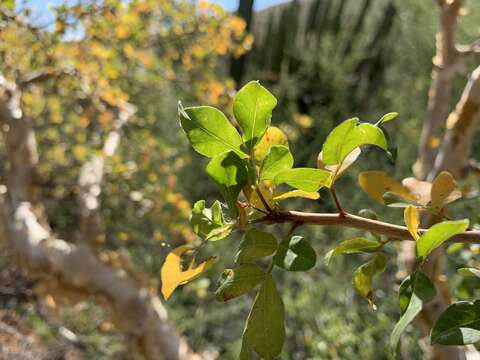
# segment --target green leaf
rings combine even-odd
[[[464,276],[474,276],[480,278],[480,270],[474,268],[464,267],[465,268],[460,268],[456,271],[460,274]]]
[[[316,253],[307,240],[300,236],[294,236],[289,239],[285,239],[279,244],[278,249],[274,257],[274,264],[289,271],[306,271],[312,268],[316,262]]]
[[[275,97],[257,81],[251,81],[242,88],[237,94],[234,101],[233,108],[234,115],[243,132],[243,138],[248,147],[251,148],[258,142],[263,135],[270,124],[273,109],[275,108],[277,101]]]
[[[288,147],[280,145],[275,145],[270,148],[270,151],[264,160],[261,166],[260,171],[260,180],[273,180],[278,173],[284,170],[291,169],[294,163],[293,157]]]
[[[390,207],[405,208],[409,206],[415,205],[419,205],[413,201],[409,201],[409,200],[394,192],[386,192],[383,194],[383,198],[384,204]]]
[[[251,263],[241,264],[238,268],[232,269],[225,269],[222,274],[221,278],[219,282],[219,286],[215,293],[217,300],[224,302],[242,295],[248,292],[255,287],[265,279],[265,273],[258,265]]]
[[[330,176],[329,172],[323,170],[310,168],[293,168],[295,169],[284,170],[280,172],[275,176],[274,181],[276,185],[284,183],[301,190],[309,192],[313,192],[317,191],[322,187],[323,187]]]
[[[461,243],[454,243],[450,245],[449,245],[446,250],[446,253],[449,255],[455,254],[461,251],[465,246],[465,244]]]
[[[283,302],[277,290],[272,276],[268,274],[257,295],[252,309],[248,317],[243,336],[243,341],[245,348],[254,350],[260,357],[267,360],[271,360],[280,354],[282,349],[285,338],[284,315],[284,307]]]
[[[452,345],[463,345],[472,344],[480,341],[480,300],[476,300],[473,302],[460,302],[450,305],[440,316],[432,329],[431,340],[431,344]]]
[[[386,264],[387,260],[386,256],[382,253],[377,253],[371,260],[357,268],[354,274],[353,281],[354,286],[358,293],[363,297],[367,299],[369,303],[373,305],[373,289],[372,284],[374,276],[384,271]]]
[[[398,116],[398,112],[391,112],[386,114],[377,122],[377,126],[390,121],[394,119]]]
[[[273,235],[256,229],[249,229],[246,233],[240,245],[239,251],[236,255],[235,260],[238,263],[250,262],[258,260],[271,255],[276,251],[277,247],[277,241]]]
[[[241,136],[221,111],[213,107],[205,106],[183,108],[179,102],[178,111],[181,125],[194,149],[201,154],[208,157],[214,157],[222,153],[229,151],[235,152],[239,157],[244,158],[249,157],[240,149],[243,143]]]
[[[233,224],[225,224],[220,202],[215,200],[211,208],[205,208],[205,200],[198,200],[193,207],[190,222],[194,232],[203,239],[207,239],[213,241],[220,240],[228,236]]]
[[[360,123],[358,118],[354,118],[345,121],[332,130],[332,131],[328,136],[322,148],[322,161],[327,165],[332,165],[341,164],[348,155],[357,147],[368,144],[377,146],[388,152],[387,142],[385,136],[385,135],[381,129],[369,123]]]
[[[378,216],[376,212],[370,209],[361,209],[358,213],[359,216],[370,219],[375,220],[379,219],[378,218]]]
[[[243,187],[247,182],[247,171],[245,162],[234,152],[226,152],[212,159],[208,164],[206,170],[207,173],[218,186],[223,196],[229,207],[230,215],[235,218],[239,212],[236,204],[238,196]]]
[[[469,227],[469,222],[468,218],[463,220],[453,221],[445,221],[434,225],[430,228],[420,238],[416,243],[417,257],[422,261],[435,249],[441,245],[450,238],[459,233],[463,232]]]
[[[328,265],[332,258],[337,255],[342,254],[349,254],[363,252],[374,252],[379,249],[383,245],[378,241],[360,237],[355,238],[343,241],[333,249],[328,252],[325,256],[325,260]]]
[[[419,271],[417,271],[408,278],[403,281],[400,290],[400,307],[404,310],[403,314],[393,329],[390,339],[390,345],[392,349],[396,349],[401,335],[409,324],[410,324],[422,309],[425,304],[431,301],[435,297],[436,293],[434,285],[426,275]]]

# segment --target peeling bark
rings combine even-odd
[[[23,115],[20,105],[21,92],[18,86],[0,75],[0,124],[7,148],[8,165],[7,172],[7,193],[0,196],[0,214],[7,240],[19,259],[31,272],[32,276],[51,280],[68,290],[73,290],[92,300],[105,304],[113,313],[118,325],[148,359],[168,360],[201,359],[199,355],[195,355],[167,318],[167,313],[155,291],[141,284],[130,276],[125,269],[112,267],[101,262],[90,248],[90,235],[94,238],[102,232],[101,220],[98,214],[98,198],[103,172],[103,157],[113,154],[120,138],[119,131],[131,113],[124,109],[120,114],[116,128],[107,138],[102,156],[94,158],[84,166],[79,182],[80,186],[79,204],[81,209],[81,226],[79,238],[83,240],[75,244],[56,238],[48,226],[48,222],[39,201],[38,190],[35,185],[35,177],[38,157],[34,131],[29,121]]]

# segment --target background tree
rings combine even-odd
[[[186,80],[195,84],[185,92],[196,98],[211,102],[229,102],[224,94],[229,85],[215,75],[217,58],[233,51],[241,53],[244,24],[241,19],[228,16],[221,8],[204,3],[197,6],[182,2],[160,3],[153,1],[137,1],[126,4],[120,1],[100,1],[56,8],[54,32],[28,21],[28,9],[16,13],[13,6],[1,6],[0,54],[2,58],[1,73],[1,122],[3,134],[2,151],[4,158],[2,169],[2,216],[5,238],[14,253],[39,281],[37,288],[50,302],[51,307],[62,301],[78,301],[85,298],[103,303],[113,313],[117,326],[125,331],[132,346],[149,359],[184,359],[196,356],[167,319],[166,311],[156,293],[156,282],[137,270],[123,243],[136,237],[137,232],[116,226],[122,217],[135,215],[140,221],[133,226],[141,227],[141,222],[150,223],[154,217],[158,226],[151,227],[149,235],[142,230],[143,236],[157,236],[157,250],[164,236],[189,242],[189,229],[175,229],[174,223],[188,218],[188,203],[175,190],[175,177],[169,165],[158,167],[169,155],[163,150],[159,133],[169,127],[158,126],[159,106],[152,107],[143,94],[147,91],[168,95],[175,86],[181,88]],[[102,209],[101,202],[107,205],[125,203],[120,216]],[[159,221],[169,221],[169,227],[159,225]],[[104,179],[116,179],[104,186]]]

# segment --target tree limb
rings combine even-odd
[[[429,177],[433,177],[441,171],[446,170],[450,171],[454,177],[460,178],[462,171],[467,163],[470,155],[474,134],[480,118],[480,65],[472,73],[462,95],[462,96],[455,109],[449,116],[446,125],[447,129],[441,146],[439,150],[434,163],[433,172]]]
[[[390,238],[398,240],[413,240],[407,228],[403,226],[361,217],[345,212],[343,214],[333,213],[313,213],[294,211],[281,211],[271,213],[260,219],[254,222],[267,223],[284,223],[289,222],[301,224],[306,224],[332,226],[337,226],[351,228],[373,232],[378,234],[385,235]],[[464,232],[453,237],[448,241],[452,243],[480,243],[480,231],[472,231]],[[429,229],[419,229],[420,234],[424,233]]]
[[[77,199],[79,207],[80,220],[79,227],[81,235],[79,239],[94,244],[102,241],[104,237],[104,227],[102,218],[99,212],[100,207],[99,196],[101,193],[101,185],[104,173],[104,164],[106,159],[114,154],[118,146],[120,140],[122,128],[128,121],[135,111],[134,106],[128,103],[124,103],[119,111],[118,115],[114,123],[114,129],[108,134],[103,147],[102,153],[94,156],[81,167],[78,183],[79,185],[79,193]]]
[[[19,257],[35,275],[51,278],[63,286],[80,291],[90,298],[104,301],[116,316],[118,324],[139,347],[148,359],[170,360],[199,359],[190,349],[185,340],[178,335],[172,324],[168,321],[166,312],[154,290],[140,285],[130,277],[124,269],[111,267],[99,261],[88,245],[84,241],[77,245],[56,238],[48,226],[48,222],[39,203],[34,179],[38,158],[34,131],[29,121],[24,117],[20,107],[20,91],[16,83],[6,80],[0,73],[0,128],[5,139],[9,164],[7,176],[7,193],[0,196],[0,218],[9,243]],[[111,154],[119,140],[120,123],[106,142],[104,153]],[[119,121],[123,124],[129,117],[121,115]]]
[[[463,4],[462,0],[437,1],[440,7],[440,26],[436,36],[436,53],[433,59],[432,80],[429,92],[428,106],[421,134],[419,148],[419,155],[414,167],[415,176],[419,179],[425,179],[432,168],[437,149],[434,145],[434,141],[438,135],[437,132],[448,116],[452,90],[452,81],[453,77],[458,70],[458,51],[455,45],[455,36],[457,25],[457,19],[460,9]]]

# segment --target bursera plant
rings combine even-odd
[[[401,317],[391,333],[391,350],[396,350],[401,334],[426,304],[435,297],[436,291],[434,284],[422,270],[425,260],[432,251],[447,241],[472,243],[480,241],[480,232],[468,229],[469,220],[451,220],[438,222],[428,229],[420,229],[419,212],[444,221],[446,205],[460,198],[462,193],[450,173],[442,172],[431,184],[408,177],[399,183],[381,171],[369,171],[359,174],[359,186],[372,198],[388,206],[404,208],[405,227],[380,221],[372,211],[364,211],[358,216],[346,212],[338,201],[335,190],[336,182],[359,157],[363,146],[372,145],[382,149],[390,156],[383,125],[396,117],[396,113],[386,114],[375,124],[360,121],[356,118],[346,120],[333,129],[327,138],[319,155],[317,168],[295,168],[287,137],[280,129],[270,126],[272,112],[277,102],[274,96],[257,82],[253,81],[241,88],[234,101],[233,111],[240,133],[221,111],[209,106],[179,108],[180,123],[195,151],[211,159],[206,168],[207,173],[219,188],[229,212],[224,215],[222,203],[216,200],[209,208],[203,199],[194,204],[191,219],[193,230],[202,240],[198,246],[186,245],[174,249],[167,257],[161,271],[163,296],[168,299],[177,287],[190,281],[206,270],[215,259],[211,258],[195,266],[195,258],[200,248],[209,242],[225,239],[234,229],[245,232],[234,259],[236,266],[222,273],[216,295],[219,301],[226,301],[243,295],[255,289],[257,293],[252,309],[246,321],[240,358],[249,359],[254,351],[262,358],[273,359],[281,352],[285,336],[283,303],[272,274],[273,270],[307,271],[316,265],[316,255],[308,240],[295,234],[296,227],[305,224],[342,226],[364,230],[367,236],[344,240],[327,254],[326,263],[339,254],[370,253],[372,258],[353,273],[353,284],[358,293],[374,306],[372,281],[375,276],[383,271],[389,258],[385,249],[391,242],[400,240],[415,241],[419,267],[401,283],[399,294]],[[480,340],[480,301],[456,303],[448,307],[432,329],[431,342],[436,344],[457,345],[469,344]],[[293,197],[315,200],[320,197],[318,191],[323,188],[328,189],[337,207],[336,213],[307,213],[283,209],[280,205],[282,200]],[[288,232],[280,242],[264,227],[269,224],[292,223]],[[478,269],[464,268],[459,272],[480,277]],[[280,187],[291,187],[286,191],[279,191]]]

